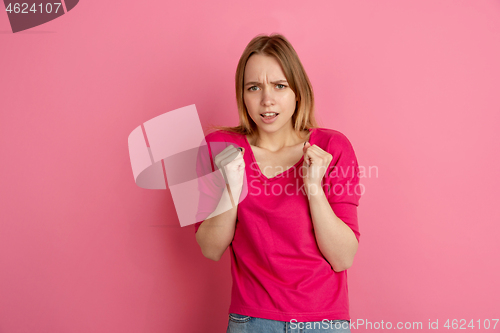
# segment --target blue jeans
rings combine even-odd
[[[349,322],[348,320],[340,320],[309,322],[299,322],[293,321],[289,322],[272,320],[248,316],[238,314],[230,313],[228,327],[226,333],[324,333],[328,332],[343,333],[350,333]]]

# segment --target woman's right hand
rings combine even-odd
[[[241,150],[236,148],[232,145],[229,145],[215,157],[214,162],[220,171],[221,171],[225,181],[230,187],[232,189],[236,189],[241,190],[243,186],[245,166],[245,163],[243,158],[244,152],[244,148],[241,146]]]

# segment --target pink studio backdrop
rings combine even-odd
[[[12,35],[6,13],[0,11],[0,149],[2,156],[0,201],[0,332],[121,332],[225,332],[231,285],[228,251],[218,263],[204,258],[196,242],[192,226],[180,227],[169,190],[144,190],[134,183],[126,140],[132,129],[162,113],[195,103],[204,131],[211,124],[237,125],[233,78],[237,62],[246,44],[258,33],[282,32],[294,45],[312,82],[321,126],[342,131],[353,143],[360,166],[366,168],[365,191],[358,210],[361,235],[359,250],[349,276],[351,319],[375,322],[422,322],[426,332],[429,320],[438,322],[441,331],[447,319],[483,320],[500,318],[500,274],[499,135],[500,115],[500,2],[491,0],[347,1],[227,2],[104,1],[81,1],[70,13],[38,27]],[[370,331],[361,326],[356,331]]]

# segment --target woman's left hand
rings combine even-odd
[[[307,193],[317,194],[321,187],[322,180],[333,158],[332,155],[322,149],[316,145],[311,145],[307,141],[303,148],[304,156],[304,160],[302,165],[303,169],[302,170],[303,180]]]

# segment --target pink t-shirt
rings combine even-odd
[[[205,137],[209,150],[212,168],[215,172],[213,159],[226,145],[245,148],[244,160],[246,165],[245,171],[248,193],[238,205],[236,226],[233,240],[229,247],[231,258],[231,271],[233,280],[231,302],[228,312],[255,317],[283,321],[296,320],[300,322],[311,321],[350,319],[348,295],[347,270],[335,272],[320,251],[315,238],[308,199],[301,179],[303,157],[291,168],[270,179],[263,175],[255,160],[253,153],[246,136],[221,130],[209,134]],[[359,242],[359,234],[357,212],[360,196],[358,163],[352,146],[346,136],[339,131],[323,128],[312,128],[309,141],[311,145],[316,145],[331,154],[333,158],[323,180],[323,188],[334,213],[352,229]],[[212,151],[212,142],[225,142],[224,146]],[[194,227],[196,232],[202,222],[197,222]]]

